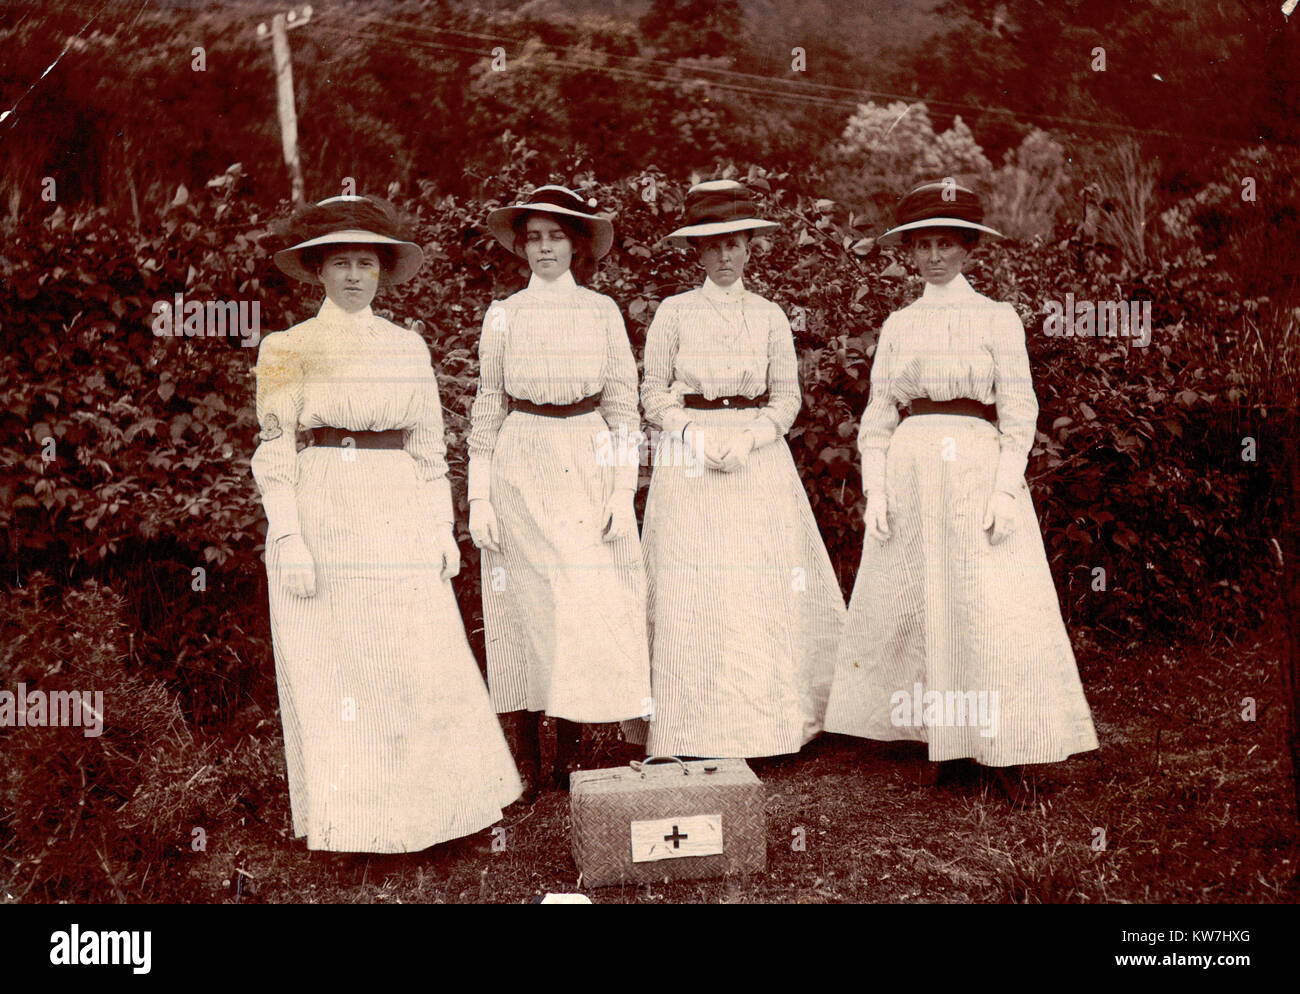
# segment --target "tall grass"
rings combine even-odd
[[[1136,141],[1129,140],[1118,145],[1114,153],[1112,168],[1101,170],[1098,179],[1104,202],[1108,200],[1112,208],[1106,223],[1106,235],[1121,250],[1126,261],[1134,267],[1145,265],[1147,258],[1147,225],[1155,215],[1155,199],[1160,160],[1146,156]]]

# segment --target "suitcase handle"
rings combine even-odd
[[[633,760],[629,765],[644,777],[645,773],[644,768],[654,763],[665,762],[676,762],[682,767],[683,775],[689,775],[690,771],[684,761],[677,757],[673,756],[651,756],[643,760]]]

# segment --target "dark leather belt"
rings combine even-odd
[[[597,393],[570,404],[539,404],[521,398],[509,397],[510,410],[554,418],[565,418],[577,416],[597,410],[601,401],[602,394]]]
[[[317,446],[346,447],[350,444],[359,449],[403,449],[405,430],[393,429],[379,431],[342,429],[333,427],[317,427],[312,430],[313,444]],[[351,443],[345,443],[345,439],[350,439]]]
[[[683,397],[682,402],[685,408],[695,410],[711,410],[757,408],[767,406],[769,399],[769,393],[765,392],[752,398],[741,396],[731,396],[708,399],[700,394],[688,394]]]
[[[935,414],[969,416],[983,419],[996,424],[997,420],[997,413],[995,405],[982,403],[970,398],[959,398],[947,401],[934,401],[928,398],[915,398],[907,407],[899,410],[902,417]]]

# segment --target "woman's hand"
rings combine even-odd
[[[717,471],[727,471],[724,460],[730,448],[728,434],[724,429],[695,427],[691,426],[685,430],[686,445],[694,452],[697,461],[702,461],[706,468]]]
[[[440,578],[445,581],[456,577],[460,570],[460,552],[451,526],[440,526],[435,535],[435,542],[441,561]]]
[[[286,590],[295,596],[305,598],[314,597],[316,590],[314,563],[312,557],[300,534],[294,533],[282,537],[276,542],[275,547],[279,557],[281,581]]]
[[[500,552],[500,529],[494,509],[488,499],[479,498],[470,501],[470,514],[469,525],[472,541],[477,548]]]
[[[992,529],[989,540],[991,545],[997,545],[1013,534],[1016,527],[1016,512],[1014,496],[1004,491],[996,491],[990,496],[981,528],[987,530]]]
[[[683,440],[688,451],[692,453],[695,461],[704,465],[707,469],[720,470],[721,465],[714,455],[718,444],[715,430],[696,426],[692,424],[683,430]]]
[[[602,518],[602,528],[604,541],[611,542],[628,537],[635,537],[638,533],[634,505],[634,492],[630,490],[615,490],[606,501]]]
[[[885,543],[891,536],[887,519],[887,499],[883,494],[869,495],[864,516],[867,537],[881,544]]]
[[[721,472],[734,472],[744,467],[755,446],[755,437],[751,431],[746,430],[731,434],[727,449],[719,456]]]

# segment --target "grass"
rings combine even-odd
[[[1102,647],[1076,632],[1076,650],[1102,748],[1061,763],[1034,768],[1034,803],[1019,810],[977,783],[921,788],[913,780],[922,752],[914,745],[822,736],[796,755],[757,764],[767,797],[767,872],[753,876],[588,890],[596,903],[913,902],[972,903],[1296,903],[1300,852],[1285,744],[1284,636],[1279,625],[1245,640],[1175,650],[1135,642]],[[188,726],[171,690],[127,666],[121,598],[93,584],[58,601],[46,584],[13,593],[1,622],[0,685],[104,687],[106,712],[117,716],[97,739],[58,729],[0,729],[0,902],[437,903],[524,902],[542,893],[575,891],[578,875],[569,852],[568,795],[554,791],[505,812],[503,850],[493,851],[491,830],[418,853],[389,856],[312,852],[291,836],[279,717],[252,704],[225,738],[198,735]],[[606,728],[595,730],[594,765],[609,767],[631,757]],[[1251,700],[1255,720],[1242,719]]]
[[[914,746],[823,736],[796,756],[774,761],[761,770],[767,796],[769,871],[756,876],[588,890],[598,903],[911,902],[1113,903],[1294,902],[1300,858],[1283,743],[1279,641],[1262,639],[1241,647],[1227,644],[1179,653],[1153,648],[1081,659],[1103,748],[1062,763],[1033,769],[1038,793],[1032,806],[1014,811],[1000,795],[978,785],[915,786],[912,776],[920,755]],[[578,874],[570,858],[567,794],[548,792],[529,808],[516,805],[506,813],[504,851],[492,852],[490,832],[419,853],[396,856],[313,853],[287,836],[287,801],[282,788],[264,804],[271,821],[244,820],[223,830],[223,841],[190,861],[190,872],[206,883],[206,901],[233,901],[238,869],[248,874],[239,894],[242,902],[456,903],[525,901],[540,893],[575,891]],[[1254,695],[1259,711],[1254,722],[1242,720],[1240,698]],[[804,850],[795,849],[795,829],[803,829]]]

